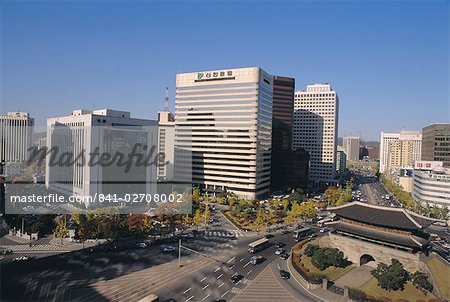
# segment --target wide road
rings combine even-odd
[[[161,301],[173,299],[175,301],[212,301],[216,299],[232,300],[237,295],[245,289],[247,285],[252,284],[253,280],[264,271],[270,267],[270,271],[276,276],[280,275],[278,267],[287,270],[286,263],[287,260],[282,260],[275,253],[276,248],[275,244],[281,242],[285,244],[285,248],[289,251],[292,246],[295,242],[290,234],[276,234],[276,237],[270,239],[272,246],[258,253],[265,259],[262,263],[256,265],[250,264],[250,258],[254,255],[247,252],[248,245],[253,239],[242,240],[230,244],[229,249],[225,249],[217,252],[217,261],[199,271],[194,275],[189,278],[178,280],[155,292],[163,299]],[[283,287],[290,288],[288,292],[295,297],[296,301],[322,301],[301,288],[294,279],[286,280],[280,278],[274,284],[274,291]],[[274,301],[270,297],[261,295],[257,301]],[[238,282],[234,283],[230,281],[231,277],[237,275],[242,277]],[[266,290],[271,290],[271,284],[267,284]],[[235,301],[241,301],[237,297]]]

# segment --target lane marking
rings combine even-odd
[[[207,299],[210,295],[209,293],[208,295],[203,298],[202,300],[203,300]]]
[[[235,266],[236,265],[232,265],[230,268],[231,271]]]
[[[204,278],[199,281],[202,282],[206,279],[206,275]]]
[[[221,295],[221,299],[222,298],[229,292],[227,290],[225,293]]]
[[[243,257],[242,260],[241,258],[239,262],[241,262],[245,259]]]
[[[192,296],[186,300],[186,302],[190,301],[193,297],[194,299],[194,296]]]
[[[221,269],[219,268],[221,267],[218,267],[218,268],[213,271],[216,272]]]
[[[235,256],[233,257],[229,260],[226,262],[228,263],[232,262],[236,257]]]
[[[220,288],[225,284],[223,283],[219,285],[218,288]]]
[[[247,273],[247,275],[251,273],[252,271],[253,270],[249,270]]]
[[[236,273],[238,272],[235,272],[232,276],[232,277],[238,274]]]
[[[203,291],[204,290],[208,287],[209,287],[209,284],[207,284],[207,285],[203,287]]]
[[[218,279],[222,277],[223,275],[223,273],[221,274],[216,278]]]
[[[244,268],[248,266],[250,263],[249,261],[248,263],[243,266]]]
[[[189,288],[182,293],[185,294],[192,289],[190,288]]]

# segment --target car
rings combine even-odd
[[[280,270],[280,274],[283,279],[289,279],[290,277],[290,273],[284,270]]]
[[[243,275],[237,274],[235,275],[234,275],[230,278],[230,282],[234,283],[238,283],[243,277]]]
[[[281,233],[283,235],[288,234],[291,232],[288,230],[283,230]]]
[[[147,243],[143,242],[139,242],[141,243],[138,243],[137,242],[136,247],[141,248],[146,248],[147,247]]]
[[[448,229],[445,229],[445,233],[448,234],[450,234],[450,229],[446,228]]]
[[[274,235],[270,234],[268,234],[264,236],[266,237],[264,238],[269,239],[274,237]]]
[[[313,233],[308,236],[310,239],[311,239],[317,236],[315,233]]]
[[[450,244],[446,243],[443,243],[442,246],[447,249],[450,249]]]
[[[281,255],[281,254],[286,252],[287,251],[283,248],[278,248],[275,252],[276,255]]]
[[[325,233],[331,230],[327,227],[323,227],[325,228],[321,228],[319,231],[319,232],[324,233]]]
[[[29,257],[27,256],[21,256],[13,258],[13,261],[25,261],[29,260]]]
[[[281,248],[285,246],[285,243],[280,242],[279,241],[276,245],[277,248]]]
[[[288,259],[289,255],[286,253],[281,253],[280,255],[280,259],[284,260]]]
[[[254,255],[256,256],[252,256],[250,260],[250,263],[254,265],[256,265],[260,263],[261,261],[262,263],[263,257],[260,255]]]
[[[175,251],[175,247],[170,245],[167,246],[166,245],[163,249],[163,252],[171,252]]]
[[[226,302],[226,300],[224,299],[218,298],[212,301],[213,302]]]

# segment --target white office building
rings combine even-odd
[[[294,113],[293,144],[294,149],[302,148],[309,152],[310,158],[310,181],[319,185],[328,185],[336,182],[335,178],[336,174],[336,157],[338,122],[338,117],[339,99],[337,93],[333,91],[330,84],[316,84],[312,85],[308,85],[306,91],[299,91],[295,92]]]
[[[351,161],[355,161],[359,160],[360,143],[360,139],[361,138],[357,137],[344,136],[343,139],[343,147],[347,157],[347,160]]]
[[[380,145],[380,173],[390,173],[391,168],[399,169],[400,168],[412,168],[414,161],[421,160],[422,134],[418,131],[409,131],[403,130],[398,133],[391,133],[381,132]]]
[[[0,152],[0,161],[4,166],[4,175],[10,180],[19,175],[26,169],[26,163],[29,158],[29,150],[32,146],[32,139],[34,127],[34,120],[29,113],[21,112],[9,112],[5,115],[0,115],[0,135],[1,139]]]
[[[415,201],[425,206],[427,205],[441,207],[446,207],[450,208],[450,168],[443,168],[443,162],[431,161],[416,161],[414,169],[413,180],[412,196]]]
[[[175,148],[186,149],[192,151],[192,182],[207,191],[216,193],[226,191],[231,191],[242,197],[252,199],[258,198],[268,194],[270,188],[272,125],[273,77],[259,67],[217,70],[177,74],[176,81],[175,122]]]
[[[156,158],[157,150],[157,121],[132,118],[129,112],[106,109],[92,111],[82,110],[75,110],[68,116],[47,119],[46,187],[64,194],[80,196],[95,196],[95,194],[115,194],[119,198],[128,193],[154,193],[156,189],[156,164],[149,164],[151,160],[147,160],[147,155],[152,153]],[[128,156],[134,154],[131,167],[128,171],[123,163],[127,163]],[[67,158],[72,159],[72,164],[64,164]],[[139,155],[142,155],[141,162],[145,165],[138,165]],[[87,208],[91,204],[85,203]]]
[[[20,112],[9,112],[5,115],[0,115],[0,131],[1,135],[0,158],[1,162],[10,163],[23,162],[28,160],[28,150],[32,145],[32,136],[34,123],[34,119],[30,117],[30,113]]]

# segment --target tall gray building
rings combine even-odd
[[[346,155],[347,160],[351,161],[355,161],[359,160],[360,142],[360,138],[358,137],[344,136],[343,139],[343,145],[344,151]]]
[[[233,192],[242,197],[253,199],[269,194],[270,187],[272,127],[273,77],[259,67],[251,67],[176,74],[175,124],[175,148],[191,150],[192,154],[192,182],[207,191],[216,193],[227,191]]]

